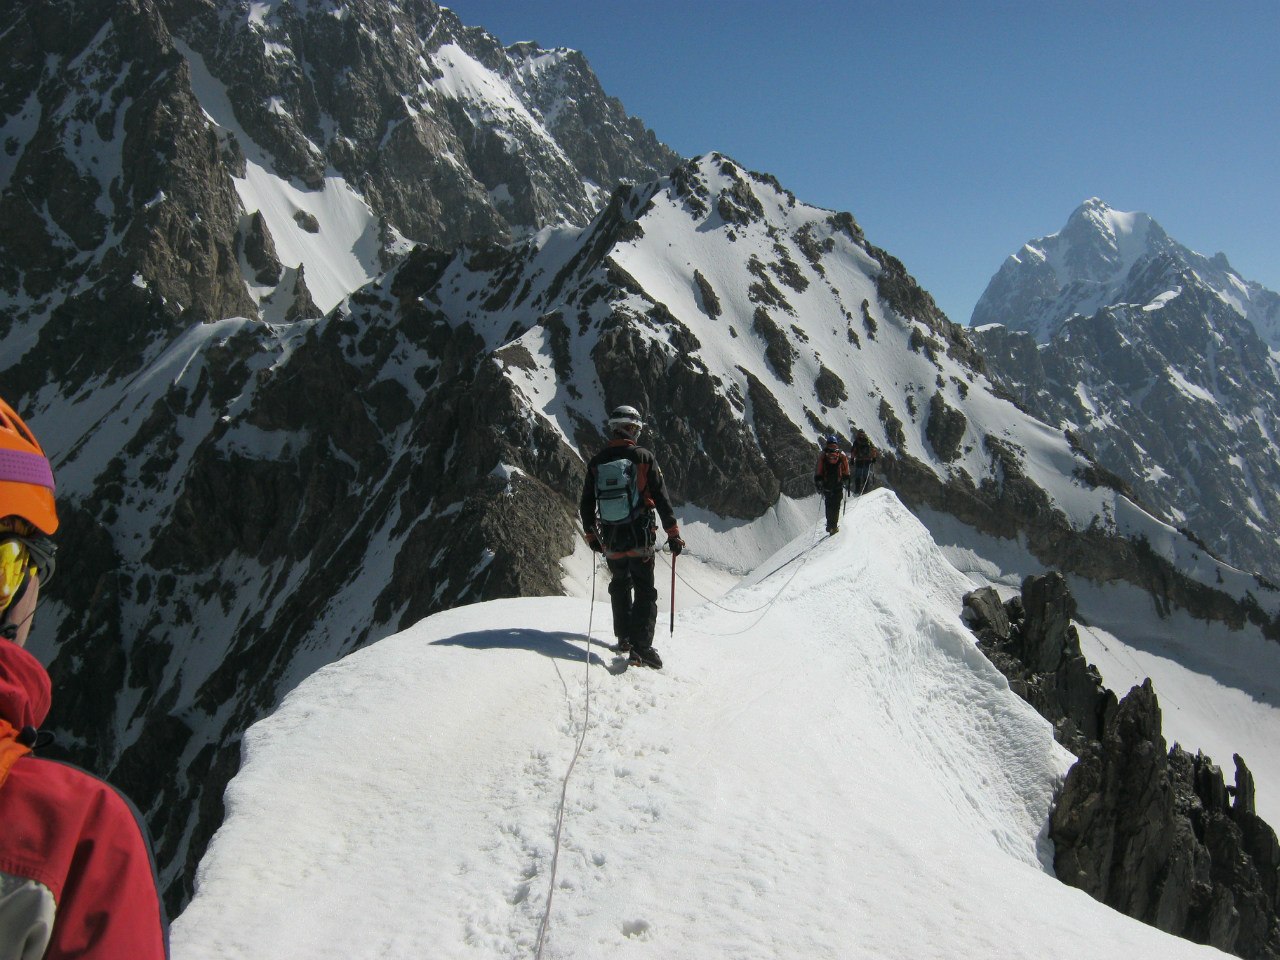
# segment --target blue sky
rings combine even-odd
[[[804,201],[853,213],[871,241],[898,256],[953,320],[967,324],[973,304],[1004,259],[1029,239],[1058,231],[1081,201],[1096,195],[1117,209],[1150,213],[1175,239],[1209,256],[1221,250],[1244,277],[1280,289],[1280,1],[958,2],[702,2],[698,0],[457,0],[448,4],[466,24],[484,27],[505,43],[531,39],[546,47],[568,46],[584,51],[605,89],[676,151],[688,157],[717,149],[751,169],[772,173]]]

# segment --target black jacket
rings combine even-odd
[[[879,451],[866,435],[854,439],[851,452],[851,457],[854,462],[860,464],[873,462],[878,459]]]
[[[600,464],[623,458],[632,460],[637,466],[636,476],[639,495],[646,508],[657,511],[667,537],[679,537],[679,527],[666,492],[662,475],[653,455],[649,450],[637,446],[633,440],[619,438],[613,440],[588,462],[580,502],[580,516],[584,529],[589,539],[596,534],[596,469]]]

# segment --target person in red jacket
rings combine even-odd
[[[842,499],[850,474],[848,458],[840,448],[838,437],[831,435],[826,437],[824,448],[820,454],[815,468],[814,479],[815,489],[824,497],[827,533],[832,534],[838,531],[838,524]]]
[[[161,960],[168,956],[167,924],[158,889],[155,866],[145,828],[132,805],[108,784],[75,767],[33,756],[39,727],[50,710],[52,684],[44,667],[25,649],[41,588],[53,577],[55,551],[50,538],[58,528],[52,470],[35,437],[9,405],[0,399],[0,960]]]

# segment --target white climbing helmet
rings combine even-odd
[[[623,434],[633,440],[637,439],[643,426],[643,422],[640,414],[634,407],[623,405],[615,408],[612,412],[608,421],[609,429],[616,434]]]

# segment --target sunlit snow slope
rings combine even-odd
[[[545,919],[544,957],[819,958],[1216,956],[1121,916],[1051,878],[1041,834],[1054,784],[1071,759],[979,653],[959,618],[960,597],[971,585],[891,492],[878,491],[855,503],[837,537],[801,536],[720,601],[678,615],[674,636],[658,635],[667,669],[610,674],[611,653],[587,640],[608,635],[607,604],[564,598],[498,601],[450,610],[317,672],[246,735],[244,767],[228,790],[228,816],[201,867],[197,895],[172,930],[175,958],[510,958],[535,956]],[[559,857],[555,826],[567,774]]]

